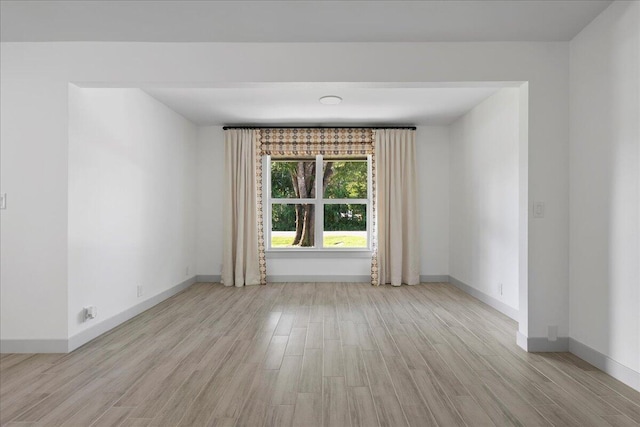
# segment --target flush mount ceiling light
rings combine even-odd
[[[333,95],[327,95],[329,96],[324,96],[319,99],[319,103],[326,105],[336,105],[341,103],[342,99],[341,97]]]

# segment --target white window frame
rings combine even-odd
[[[372,156],[367,154],[367,198],[359,199],[325,199],[322,191],[324,155],[315,155],[316,169],[315,183],[316,187],[316,198],[280,198],[272,199],[271,194],[271,156],[266,154],[263,158],[263,202],[263,224],[265,228],[264,233],[267,252],[276,253],[330,253],[349,252],[363,254],[369,254],[371,250],[371,220],[372,208],[371,204],[372,186],[371,176],[372,172]],[[272,248],[271,244],[272,222],[272,204],[313,204],[315,208],[315,247]],[[324,204],[365,204],[367,217],[366,224],[367,247],[355,248],[334,248],[324,247]],[[350,159],[346,156],[338,159],[347,161]],[[310,158],[301,156],[300,161]],[[297,161],[294,157],[291,161]]]

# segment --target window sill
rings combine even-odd
[[[372,257],[372,251],[368,249],[295,249],[271,249],[264,252],[267,259],[281,259],[285,258],[294,259],[320,259],[343,258],[354,259],[361,258],[363,259]]]

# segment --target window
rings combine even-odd
[[[314,157],[284,158],[265,156],[265,192],[266,198],[265,209],[267,249],[279,250],[370,250],[370,238],[369,229],[371,184],[370,157],[337,158],[319,155]]]

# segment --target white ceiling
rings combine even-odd
[[[426,42],[463,41],[569,41],[607,6],[610,0],[550,0],[384,1],[85,1],[2,1],[0,15],[0,37],[2,41],[123,41],[178,42]]]
[[[440,125],[449,124],[501,88],[495,86],[491,87],[350,87],[335,85],[308,84],[304,86],[296,85],[285,85],[279,87],[229,88],[165,88],[143,89],[150,95],[198,125],[325,125]],[[339,95],[344,101],[338,105],[323,105],[317,100],[323,95]]]

